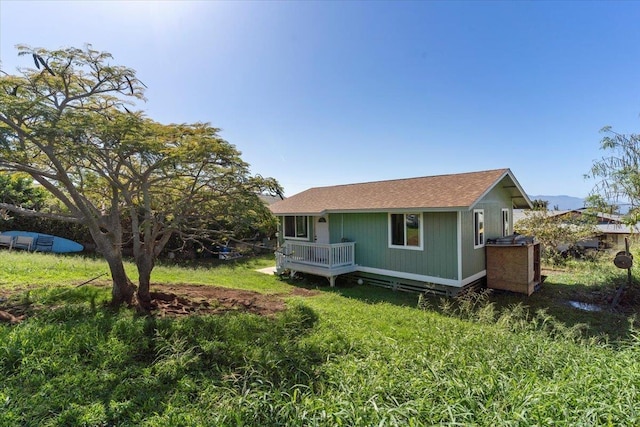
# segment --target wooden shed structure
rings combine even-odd
[[[488,241],[486,248],[487,272],[486,279],[488,288],[506,290],[531,295],[541,283],[540,244],[532,237],[514,235]]]

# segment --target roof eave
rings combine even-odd
[[[519,183],[510,169],[506,169],[504,173],[494,181],[494,183],[485,190],[467,209],[471,210],[486,197],[488,193],[492,191],[504,178],[508,176],[513,183],[519,193],[520,194],[512,197],[512,204],[514,208],[523,209],[527,208],[532,209],[533,207],[531,201]],[[519,199],[523,200],[523,203],[516,203],[514,200]]]
[[[422,212],[454,212],[468,210],[470,206],[451,206],[449,207],[413,207],[391,208],[374,208],[352,209],[328,209],[321,211],[307,211],[285,212],[271,212],[276,216],[287,216],[292,215],[305,216],[321,216],[329,214],[348,214],[371,213],[383,213]]]
[[[325,211],[314,211],[290,212],[292,211],[284,212],[285,211],[277,212],[273,212],[271,213],[275,216],[322,216],[328,213],[325,209]]]

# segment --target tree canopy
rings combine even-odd
[[[640,134],[621,134],[614,131],[610,127],[606,127],[601,130],[605,135],[601,141],[601,149],[607,153],[600,159],[595,161],[585,177],[597,180],[592,192],[592,203],[602,205],[613,205],[623,203],[630,203],[630,209],[627,222],[635,224],[640,218]]]
[[[31,57],[36,68],[21,68],[17,76],[3,72],[0,76],[0,171],[25,173],[62,203],[56,218],[86,224],[97,247],[109,264],[113,280],[113,300],[116,304],[136,301],[143,306],[148,305],[150,276],[158,256],[173,235],[186,240],[213,240],[233,233],[233,228],[245,218],[266,220],[271,214],[258,197],[261,192],[282,193],[276,179],[253,176],[237,149],[218,135],[219,130],[206,123],[182,124],[160,124],[134,109],[135,101],[144,100],[144,86],[132,68],[110,65],[111,55],[91,48],[50,50],[18,46],[19,54]],[[123,244],[131,244],[139,275],[139,287],[134,286],[125,273],[122,258]],[[17,212],[41,215],[46,213],[6,203],[2,207]]]

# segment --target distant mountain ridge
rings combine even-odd
[[[566,210],[579,209],[585,207],[585,198],[582,198],[564,195],[555,196],[543,195],[527,196],[532,200],[544,200],[548,202],[547,208],[550,210]],[[618,213],[624,215],[628,213],[631,205],[627,203],[619,203],[615,203],[618,207]]]
[[[576,197],[564,195],[553,196],[547,195],[529,195],[530,200],[544,200],[548,202],[548,209],[554,210],[557,207],[558,210],[565,210],[578,209],[584,207],[585,199],[583,198]]]

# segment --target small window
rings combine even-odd
[[[484,246],[485,239],[484,216],[484,210],[474,210],[474,248],[479,248]]]
[[[422,249],[422,215],[418,213],[411,213],[407,214],[389,214],[389,237],[390,247],[400,247],[410,249]]]
[[[284,234],[285,238],[304,239],[308,238],[308,216],[284,216]]]
[[[509,209],[502,209],[502,237],[511,235],[511,230],[509,214]]]

